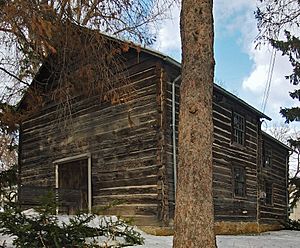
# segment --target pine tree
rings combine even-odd
[[[255,13],[258,24],[259,33],[258,40],[261,43],[266,42],[270,44],[277,50],[281,52],[283,56],[287,56],[293,69],[292,74],[285,76],[287,80],[297,88],[293,92],[289,92],[290,97],[295,100],[297,106],[289,107],[282,107],[280,110],[281,115],[285,118],[285,122],[287,123],[300,121],[300,109],[299,105],[300,97],[300,90],[299,86],[300,80],[300,39],[299,35],[300,11],[300,0],[294,0],[286,1],[284,0],[260,0],[261,4],[260,5]],[[290,180],[290,186],[293,190],[292,195],[292,205],[294,205],[300,198],[299,162],[298,159],[298,170]],[[291,147],[296,154],[299,154],[300,144],[300,138],[299,135],[288,140]]]
[[[286,76],[290,83],[294,85],[299,85],[300,79],[300,41],[299,34],[300,12],[300,2],[296,0],[287,1],[281,0],[276,1],[272,0],[260,0],[262,3],[255,12],[258,23],[259,34],[258,39],[259,42],[269,42],[273,47],[279,51],[281,51],[283,56],[287,56],[293,69],[292,74]],[[280,112],[285,119],[287,123],[295,121],[300,121],[300,109],[298,105],[297,107],[287,107],[281,108]],[[297,89],[289,93],[291,98],[292,98],[298,102],[300,99],[300,89]]]
[[[176,198],[175,221],[175,233],[173,247],[178,248],[188,247],[191,248],[211,248],[215,247],[213,203],[212,190],[212,135],[213,131],[212,114],[212,97],[214,70],[213,45],[213,39],[214,35],[213,31],[212,0],[182,0],[181,21],[182,55],[182,73],[179,126],[179,157],[178,180]]]

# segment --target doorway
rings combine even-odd
[[[79,211],[84,211],[86,210],[91,211],[91,161],[90,156],[86,155],[71,157],[55,161],[56,177],[56,186],[58,193],[58,202],[62,211],[68,212],[69,214],[73,214]]]

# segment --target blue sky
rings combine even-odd
[[[232,87],[240,87],[241,79],[247,75],[251,72],[252,63],[247,54],[243,52],[240,46],[236,41],[239,37],[239,32],[227,35],[220,35],[216,34],[215,44],[214,48],[216,65],[215,68],[215,81],[219,84],[225,87],[231,86]]]
[[[215,33],[215,58],[216,62],[215,73],[215,81],[227,90],[233,93],[247,102],[259,110],[262,110],[262,100],[267,78],[272,50],[271,46],[265,46],[259,49],[255,49],[255,38],[258,32],[256,28],[256,21],[254,17],[257,2],[253,0],[236,0],[232,1],[224,0],[214,0],[214,7]],[[280,107],[295,105],[288,95],[288,92],[292,90],[292,86],[285,80],[284,76],[289,74],[291,70],[290,66],[286,58],[282,57],[277,53],[273,75],[270,89],[270,93],[265,110],[265,113],[273,119],[273,123],[284,122],[279,113]],[[180,49],[181,51],[179,28],[179,7],[172,8],[172,19],[163,22],[158,31],[158,40],[154,48],[180,61]],[[272,122],[267,124],[271,126]]]

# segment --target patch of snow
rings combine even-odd
[[[300,243],[300,232],[298,231],[283,230],[279,231],[268,232],[256,235],[235,235],[237,236],[230,235],[226,236],[222,235],[218,236],[217,239],[218,247],[223,248],[231,247],[234,248],[298,248]]]
[[[300,243],[300,231],[295,231],[284,230],[280,231],[267,232],[261,234],[253,235],[217,235],[217,244],[218,248],[298,248]],[[143,245],[133,246],[139,248],[172,248],[173,236],[155,236],[147,234],[135,228],[135,230],[139,231],[145,239],[145,244]],[[104,221],[116,221],[118,217],[111,217],[97,216],[88,224],[92,227],[96,227]],[[13,241],[14,237],[4,236],[0,236],[0,247],[5,244],[5,248],[13,248]],[[107,237],[97,237],[96,242],[99,244],[106,245],[104,244],[111,245],[116,244],[123,241],[118,239],[114,240],[107,240]],[[70,216],[64,215],[59,215],[58,219],[61,223],[63,222],[68,223]],[[30,216],[34,216],[38,214],[35,210],[31,209],[24,212]],[[91,239],[88,241],[92,242],[95,240]]]
[[[22,213],[29,217],[35,217],[39,215],[39,214],[35,209],[31,208],[30,209],[24,210]]]
[[[276,231],[264,233],[256,235],[217,235],[217,244],[218,248],[298,248],[300,243],[300,231],[295,231],[284,230],[280,231]],[[155,236],[146,234],[141,232],[143,237],[145,238],[145,245],[133,246],[139,248],[172,248],[173,236]],[[6,236],[0,236],[0,244],[1,246],[6,239],[6,248],[13,248],[12,242],[13,238]],[[98,239],[99,243],[104,244],[105,240],[100,238]],[[111,244],[112,240],[109,244]]]
[[[217,235],[217,247],[220,248],[298,248],[300,243],[300,231],[295,231],[284,230],[278,231],[268,232],[260,234],[254,235]],[[145,239],[145,244],[135,247],[142,248],[172,248],[173,237],[171,236],[162,237],[150,235],[143,233],[141,234]]]
[[[264,233],[256,235],[217,235],[217,242],[218,248],[298,248],[300,243],[300,231],[292,231],[284,230],[282,231],[277,231]],[[165,237],[146,234],[142,232],[142,235],[145,239],[145,244],[143,245],[133,246],[139,248],[172,248],[173,236],[165,236]],[[13,238],[6,236],[0,236],[0,244],[1,246],[6,239],[6,248],[13,248],[12,242]],[[99,238],[99,243],[104,244],[105,240]],[[112,240],[109,244],[111,244]]]
[[[173,236],[156,236],[147,234],[141,231],[140,232],[145,239],[145,244],[136,246],[134,247],[141,248],[171,248],[172,246],[173,240]]]
[[[13,245],[13,241],[14,237],[4,236],[0,234],[0,247],[2,247],[2,246],[6,248],[11,248],[15,247]]]

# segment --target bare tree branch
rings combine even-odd
[[[22,80],[14,74],[5,69],[6,68],[0,67],[0,71],[1,70],[7,74],[11,77],[15,79],[21,83],[27,86],[30,86],[30,84]]]

